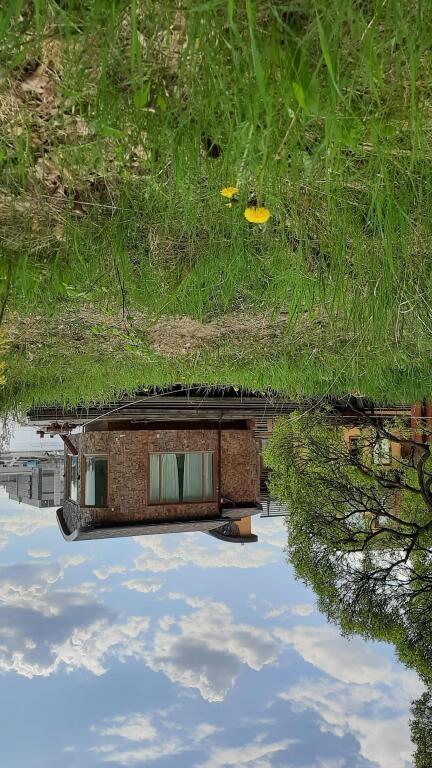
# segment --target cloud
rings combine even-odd
[[[358,740],[362,757],[381,768],[408,768],[413,750],[410,735],[408,712],[409,702],[405,696],[397,696],[397,689],[387,691],[376,686],[348,684],[323,678],[318,680],[302,680],[300,684],[292,687],[285,693],[281,694],[281,698],[290,702],[291,708],[300,712],[311,710],[317,714],[321,721],[321,729],[332,733],[341,738],[346,735],[352,735]]]
[[[162,588],[163,584],[160,582],[156,582],[148,580],[140,579],[133,579],[122,582],[122,586],[124,586],[128,589],[142,593],[154,593],[158,591]]]
[[[110,575],[115,574],[120,574],[124,573],[128,570],[125,566],[117,565],[111,566],[104,566],[98,569],[94,569],[93,572],[98,579],[103,580],[108,579]]]
[[[88,559],[82,555],[66,555],[61,557],[59,561],[63,568],[71,567],[81,565],[88,561]]]
[[[197,723],[194,727],[187,727],[173,719],[173,708],[169,711],[157,710],[150,714],[144,713],[134,713],[118,716],[104,722],[98,726],[91,726],[90,730],[101,740],[89,750],[99,755],[99,761],[114,763],[127,766],[137,764],[142,765],[185,752],[205,748],[204,743],[222,729],[208,722]]]
[[[291,708],[301,712],[308,710],[314,711],[321,720],[321,730],[330,731],[340,738],[348,734],[356,738],[360,746],[361,756],[382,768],[408,768],[413,750],[410,738],[409,723],[409,708],[411,700],[421,694],[423,687],[414,673],[395,666],[389,657],[378,651],[379,646],[357,637],[350,640],[341,636],[335,627],[324,625],[319,627],[298,626],[291,630],[277,629],[274,634],[295,648],[304,659],[327,675],[316,680],[306,679],[281,694],[280,698],[290,703]]]
[[[29,557],[38,559],[51,557],[51,553],[47,550],[33,550],[29,549],[28,551],[27,549],[27,554]]]
[[[224,747],[214,748],[206,761],[197,765],[197,768],[225,768],[225,766],[248,766],[251,768],[271,768],[272,763],[269,759],[270,755],[287,750],[291,745],[297,743],[297,741],[288,739],[274,742],[267,742],[257,739],[254,742],[236,747]]]
[[[312,614],[314,610],[314,606],[311,604],[298,604],[294,606],[293,606],[291,610],[294,615],[305,616],[311,615]]]
[[[288,645],[290,645],[307,661],[333,677],[347,683],[369,683],[386,682],[392,677],[393,669],[391,661],[375,651],[373,647],[360,638],[347,639],[342,637],[336,628],[326,625],[315,627],[301,625],[291,629],[279,628],[275,630],[275,636]]]
[[[56,527],[57,525],[55,514],[52,508],[39,508],[36,513],[34,508],[30,506],[9,501],[2,503],[0,511],[0,535],[3,539],[7,538],[7,534],[12,534],[18,536],[30,536],[43,529]]]
[[[66,568],[78,564],[65,558],[57,563],[14,563],[0,566],[0,606],[10,605],[19,608],[38,611],[44,615],[58,615],[58,601],[55,599],[51,601],[47,599],[47,593],[50,587],[64,578]]]
[[[249,768],[272,768],[270,757],[289,748],[295,741],[288,739],[280,741],[271,741],[262,733],[258,733],[253,741],[248,740],[244,745],[231,747],[227,746],[221,747],[215,744],[214,737],[224,729],[209,722],[198,722],[193,727],[176,718],[174,710],[181,719],[184,712],[183,707],[175,706],[170,711],[156,710],[151,713],[137,713],[123,714],[104,721],[99,725],[92,725],[90,730],[95,736],[98,742],[89,750],[98,755],[99,761],[125,766],[141,765],[176,756],[176,763],[181,764],[177,757],[183,753],[192,753],[195,757],[182,757],[181,765],[193,765],[197,768],[222,768],[226,766],[249,766]],[[198,752],[198,763],[196,758]]]
[[[181,738],[173,737],[146,746],[141,746],[125,749],[121,746],[117,747],[109,744],[104,744],[91,750],[99,754],[99,759],[103,762],[112,762],[123,766],[136,765],[134,764],[144,765],[148,762],[160,760],[160,759],[177,755],[184,751],[184,744]]]
[[[265,619],[277,618],[281,616],[294,615],[307,616],[312,614],[314,610],[314,606],[311,604],[299,604],[293,606],[285,605],[287,604],[277,607],[273,607],[263,615]]]
[[[109,725],[102,726],[98,728],[92,728],[97,734],[107,737],[118,736],[125,740],[139,742],[156,740],[158,735],[157,730],[153,724],[149,716],[135,713],[127,716],[119,716],[112,719]]]
[[[184,599],[194,610],[178,619],[163,617],[160,623],[160,628],[155,632],[153,648],[147,655],[147,664],[155,671],[161,671],[173,682],[187,688],[196,688],[204,699],[211,701],[222,701],[233,684],[241,669],[245,665],[257,671],[276,660],[280,646],[268,631],[252,625],[234,622],[230,609],[224,604],[193,598],[184,598],[180,595],[170,594],[171,599]]]
[[[273,562],[277,562],[279,555],[275,549],[261,545],[241,547],[217,542],[200,534],[182,534],[176,541],[175,548],[170,548],[162,536],[154,536],[135,539],[145,552],[134,560],[134,565],[137,571],[167,572],[191,565],[205,569],[212,568],[258,568]]]
[[[0,567],[0,670],[19,674],[29,678],[37,676],[49,676],[63,667],[69,670],[80,668],[96,675],[104,674],[110,656],[122,660],[130,656],[144,658],[143,636],[148,631],[149,619],[141,617],[131,617],[122,622],[116,613],[97,601],[89,588],[59,589],[58,584],[63,577],[65,568],[80,563],[84,558],[75,557],[63,559],[57,564],[39,563],[12,564]]]
[[[149,625],[149,619],[144,617],[131,617],[124,623],[110,622],[106,620],[100,620],[87,627],[75,629],[62,645],[54,645],[52,650],[56,658],[56,665],[63,663],[69,671],[76,668],[83,668],[96,675],[103,675],[106,671],[106,656],[115,650],[116,659],[122,661],[129,657],[144,658],[144,646],[142,635],[148,631]]]
[[[214,734],[223,730],[222,728],[219,728],[212,724],[208,723],[202,723],[193,728],[193,739],[196,744],[203,741],[214,735]]]

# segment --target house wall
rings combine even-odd
[[[87,432],[70,437],[79,451],[80,477],[84,479],[84,456],[91,454],[107,454],[109,461],[108,476],[108,505],[106,509],[86,508],[82,510],[82,522],[112,522],[145,520],[151,522],[187,519],[202,519],[216,517],[218,512],[217,501],[200,503],[152,505],[148,504],[149,482],[149,452],[212,451],[215,457],[214,472],[216,490],[215,499],[220,495],[236,502],[253,502],[259,500],[259,462],[258,447],[252,430],[221,430],[221,488],[218,493],[219,470],[218,465],[218,429],[180,430],[170,429],[157,431],[148,429],[136,431],[103,431]],[[71,504],[65,503],[65,512]]]
[[[348,448],[349,448],[351,438],[357,438],[363,436],[367,442],[372,439],[373,433],[370,429],[366,427],[361,428],[357,427],[344,428],[344,439]],[[395,441],[390,441],[390,445],[392,460],[392,465],[382,465],[383,469],[386,466],[393,466],[401,459],[401,444]],[[370,459],[372,452],[372,447],[370,444],[363,450],[367,451]]]

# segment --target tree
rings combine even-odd
[[[410,720],[412,739],[416,749],[414,756],[415,764],[416,768],[431,768],[432,764],[432,700],[431,691],[427,690],[419,699],[414,702],[411,708],[412,720]]]
[[[413,756],[416,768],[432,768],[432,508],[432,460],[429,445],[413,439],[408,425],[402,421],[384,422],[361,412],[354,414],[360,430],[355,445],[350,445],[342,425],[331,412],[297,413],[278,421],[265,453],[266,461],[271,471],[270,492],[287,505],[288,555],[299,577],[316,592],[320,609],[347,634],[358,633],[367,638],[381,639],[394,644],[401,661],[416,669],[428,686],[427,690],[412,706],[411,732],[416,751]],[[388,465],[375,464],[384,440],[399,449]]]
[[[295,413],[278,421],[266,451],[266,459],[271,471],[270,492],[287,506],[288,555],[299,577],[317,592],[320,608],[347,633],[355,632],[394,643],[401,659],[418,670],[425,680],[432,680],[432,460],[429,446],[412,438],[409,426],[402,421],[385,422],[359,411],[355,416],[360,430],[355,446],[349,444],[340,419],[334,419],[332,412],[314,412],[305,414]],[[380,464],[380,451],[390,446],[399,449],[389,465]]]

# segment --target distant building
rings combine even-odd
[[[59,506],[64,500],[64,460],[61,452],[36,451],[29,453],[15,451],[0,453],[0,485],[4,488],[10,499],[22,503],[39,508]]]

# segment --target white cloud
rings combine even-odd
[[[64,578],[66,568],[79,563],[64,558],[57,563],[19,563],[0,566],[0,606],[10,605],[19,608],[38,611],[46,616],[58,614],[59,609],[58,600],[48,601],[47,596],[49,588]]]
[[[413,750],[410,735],[408,711],[410,700],[403,696],[397,696],[397,689],[385,690],[377,686],[348,684],[328,679],[304,680],[298,685],[292,687],[280,697],[289,701],[292,708],[301,712],[308,710],[315,711],[321,720],[321,730],[332,731],[338,738],[350,733],[359,741],[361,756],[382,768],[408,768]]]
[[[46,550],[33,550],[29,549],[28,551],[27,549],[27,554],[29,557],[38,559],[43,558],[47,558],[51,557],[51,555],[50,551]]]
[[[60,589],[55,585],[63,578],[65,567],[78,564],[78,558],[65,558],[58,564],[38,563],[13,564],[0,567],[0,670],[11,671],[29,678],[36,676],[48,676],[56,672],[63,666],[69,670],[81,668],[97,675],[104,674],[109,656],[115,655],[120,661],[131,656],[143,658],[144,652],[143,635],[148,631],[149,619],[141,617],[130,617],[122,623],[114,613],[97,601],[88,583],[72,589]]]
[[[314,606],[311,604],[298,604],[293,606],[291,610],[294,615],[305,616],[311,615],[312,614],[314,610]]]
[[[214,734],[223,730],[222,728],[219,728],[212,724],[208,723],[201,723],[193,729],[193,739],[196,744],[203,741],[214,735]]]
[[[393,669],[391,661],[375,651],[372,645],[357,637],[350,639],[343,638],[335,627],[327,625],[315,627],[301,625],[291,629],[277,628],[274,634],[282,641],[291,646],[307,661],[333,677],[347,683],[367,683],[386,682],[392,677]]]
[[[284,518],[260,518],[259,543],[274,547],[281,556],[287,544],[287,531]]]
[[[295,742],[289,739],[281,741],[272,741],[263,733],[258,733],[253,741],[248,740],[244,745],[232,747],[220,747],[215,744],[214,737],[224,730],[213,723],[199,722],[192,726],[185,726],[185,721],[176,719],[175,711],[182,716],[183,710],[182,706],[174,706],[169,711],[155,710],[150,714],[146,713],[125,714],[103,721],[101,725],[91,726],[90,730],[99,741],[89,749],[98,756],[99,761],[125,766],[142,765],[167,758],[177,757],[177,764],[193,765],[197,768],[222,768],[226,766],[246,766],[250,768],[271,768],[271,756],[287,749]],[[199,757],[183,757],[180,763],[178,756],[186,752],[199,753]]]
[[[95,675],[103,675],[106,671],[106,656],[115,651],[116,660],[124,661],[127,657],[144,658],[144,646],[142,635],[148,631],[149,625],[149,619],[145,617],[129,617],[125,623],[112,623],[107,620],[97,621],[87,627],[74,629],[72,633],[62,644],[52,646],[52,652],[56,659],[56,668],[63,663],[69,671],[78,668],[83,668]]]
[[[265,742],[260,739],[251,743],[235,747],[222,747],[214,748],[206,761],[197,765],[197,768],[225,768],[225,766],[249,766],[249,768],[271,768],[271,762],[269,756],[276,753],[284,751],[297,741],[288,739],[275,742]]]
[[[92,726],[90,730],[98,737],[102,737],[100,742],[89,749],[98,755],[100,761],[128,766],[137,764],[142,765],[189,751],[206,748],[203,744],[222,729],[208,722],[198,723],[193,727],[185,727],[183,723],[175,722],[173,710],[181,711],[181,707],[174,707],[169,710],[155,710],[151,714],[143,713],[134,713],[115,717],[104,721],[100,726]]]
[[[294,615],[307,616],[312,614],[314,610],[314,605],[307,603],[309,604],[297,604],[293,606],[286,605],[282,605],[278,607],[273,607],[263,615],[265,619],[276,618],[283,616]]]
[[[422,693],[422,686],[414,673],[395,666],[391,659],[382,652],[382,647],[357,637],[350,640],[341,636],[336,628],[324,625],[320,627],[299,626],[291,630],[277,629],[275,635],[294,647],[303,658],[329,676],[315,680],[304,680],[279,696],[290,703],[291,707],[300,711],[310,710],[316,712],[321,721],[321,729],[330,731],[340,737],[350,733],[359,741],[361,756],[382,768],[408,768],[413,750],[410,738],[409,723],[409,709],[411,701]]]
[[[195,598],[185,598],[181,595],[171,594],[171,598],[182,599],[195,610],[176,619],[163,619],[163,626],[155,632],[153,649],[147,653],[147,664],[155,671],[161,671],[172,681],[184,687],[198,689],[202,697],[210,701],[222,701],[244,665],[257,671],[276,660],[279,649],[279,645],[268,631],[248,624],[235,623],[230,609],[224,603],[217,603]]]
[[[111,592],[111,588],[107,586],[103,586],[96,582],[92,581],[86,581],[74,586],[74,590],[78,592],[82,595],[86,595],[91,596],[95,598],[104,593]]]
[[[98,728],[94,727],[92,728],[98,735],[111,737],[118,736],[123,739],[136,742],[156,740],[158,735],[157,730],[153,724],[149,716],[135,713],[127,716],[119,716],[112,719],[109,724]]]
[[[128,589],[142,593],[154,593],[158,591],[162,588],[163,584],[160,582],[156,582],[148,580],[140,579],[133,579],[122,582],[122,586],[124,586]]]
[[[291,611],[291,607],[287,605],[283,605],[278,607],[274,607],[269,610],[264,614],[264,618],[267,619],[277,618],[284,615],[290,615]]]
[[[123,766],[136,765],[144,765],[148,762],[160,760],[160,759],[177,755],[184,751],[184,742],[179,738],[173,737],[146,746],[139,746],[127,749],[107,744],[91,749],[100,755],[101,762],[112,762]]]
[[[94,569],[93,572],[98,579],[103,580],[108,579],[110,575],[115,574],[120,574],[124,573],[128,570],[125,566],[117,565],[111,566],[104,566],[98,569]]]
[[[61,557],[59,561],[63,568],[72,567],[76,566],[81,565],[88,561],[88,559],[82,555],[66,555]]]
[[[134,560],[134,565],[137,571],[166,572],[191,565],[206,569],[211,568],[258,568],[273,562],[277,562],[280,556],[280,550],[262,545],[241,547],[217,542],[200,534],[183,534],[175,540],[175,548],[170,548],[162,536],[143,537],[134,539],[144,549],[144,553]]]
[[[17,536],[30,536],[41,530],[48,528],[52,528],[57,526],[56,518],[53,509],[47,508],[40,508],[36,512],[34,508],[27,505],[9,502],[3,506],[0,511],[0,535],[3,539],[7,538],[7,534],[13,534]]]

